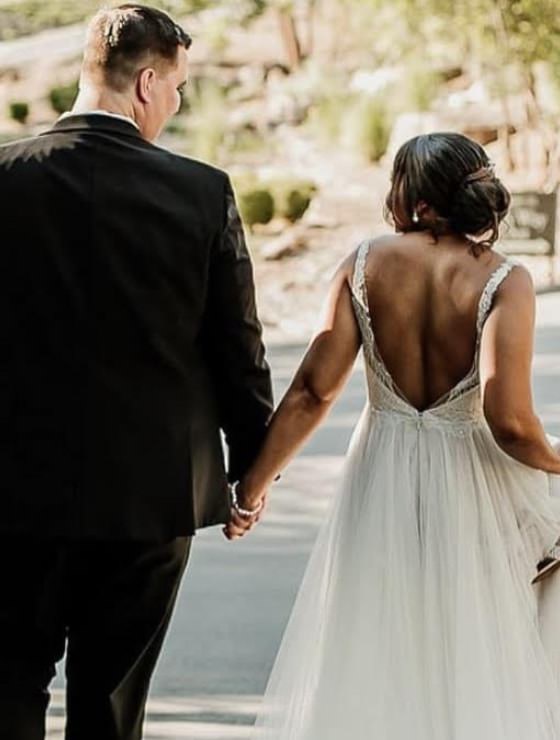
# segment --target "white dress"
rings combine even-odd
[[[475,359],[468,375],[426,411],[418,412],[395,386],[377,350],[368,309],[364,272],[369,243],[365,241],[358,250],[352,288],[354,305],[362,335],[369,398],[354,432],[331,510],[315,545],[269,681],[255,736],[272,740],[560,740],[560,570],[541,584],[531,585],[537,562],[560,535],[560,500],[550,496],[551,476],[513,460],[497,446],[482,414],[478,367],[480,337],[496,290],[515,264],[506,259],[491,276],[479,300]],[[547,617],[547,646],[539,624],[539,593],[555,587]]]

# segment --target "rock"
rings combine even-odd
[[[254,233],[262,236],[265,238],[283,235],[291,225],[286,219],[278,217],[274,217],[271,221],[265,224],[255,224],[253,231]]]
[[[305,250],[308,245],[308,241],[303,231],[299,228],[294,228],[287,231],[277,238],[267,243],[261,248],[260,253],[261,257],[268,261],[280,260],[286,257],[295,255]]]
[[[340,224],[340,220],[335,217],[332,213],[332,204],[326,199],[319,194],[312,199],[310,206],[301,219],[302,224],[308,229],[336,229]]]

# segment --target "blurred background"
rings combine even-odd
[[[548,290],[560,284],[560,271],[555,247],[558,180],[560,176],[560,3],[556,0],[162,0],[155,4],[171,13],[195,39],[190,55],[190,78],[182,109],[161,136],[161,145],[227,169],[232,174],[255,265],[258,296],[278,400],[286,388],[311,333],[330,278],[338,262],[364,238],[389,230],[382,213],[395,148],[410,136],[435,130],[462,131],[486,146],[500,176],[516,195],[500,249],[517,253],[533,273],[540,295],[534,373],[537,407],[548,430],[560,434],[559,372],[560,294]],[[214,528],[200,532],[164,652],[155,675],[148,709],[147,740],[214,738],[221,740],[246,740],[311,548],[334,491],[350,436],[364,403],[363,379],[358,367],[328,421],[284,474],[273,495],[267,518],[248,540],[231,547]],[[76,91],[86,21],[103,4],[94,0],[0,0],[0,143],[40,133],[71,107]],[[59,665],[49,717],[49,740],[62,740],[64,724],[63,665]]]
[[[400,143],[418,133],[441,129],[461,131],[486,145],[501,177],[517,192],[554,195],[560,172],[560,4],[555,0],[221,0],[163,0],[156,4],[178,18],[193,37],[189,83],[182,111],[170,122],[160,144],[228,169],[232,173],[256,266],[262,317],[268,341],[304,341],[310,334],[329,279],[338,261],[364,237],[386,230],[382,210],[392,156]],[[0,0],[0,142],[42,131],[72,104],[77,88],[85,21],[102,4],[94,0]],[[504,234],[526,238],[548,232],[546,244],[525,244],[525,251],[541,254],[549,250],[557,201],[553,198],[524,201]],[[539,286],[547,286],[554,278],[551,260],[542,256],[527,258]]]

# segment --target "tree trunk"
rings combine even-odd
[[[501,76],[500,72],[496,72],[499,81],[498,88],[498,94],[503,113],[503,125],[498,128],[498,138],[503,144],[505,156],[505,163],[507,171],[513,172],[516,168],[516,161],[513,153],[512,138],[512,130],[513,130],[509,100],[509,97]]]
[[[528,123],[531,128],[538,129],[540,126],[541,119],[540,108],[538,101],[536,89],[536,82],[534,72],[530,66],[526,73],[528,97],[526,106]]]
[[[503,68],[500,64],[500,60],[498,58],[498,66],[496,70],[496,77],[498,81],[500,101],[504,116],[504,124],[499,133],[500,137],[504,144],[506,159],[506,166],[509,171],[514,171],[516,162],[514,158],[511,137],[511,115],[506,81]],[[504,9],[503,0],[496,0],[493,7],[493,17],[494,29],[496,37],[497,49],[510,50],[510,43],[506,25],[504,18]]]
[[[317,0],[308,0],[307,13],[307,34],[305,56],[309,57],[313,56],[315,44],[315,26],[316,20]]]
[[[528,93],[527,112],[527,116],[529,127],[537,131],[540,137],[543,155],[543,170],[542,179],[544,183],[550,176],[552,153],[554,148],[553,139],[555,137],[549,135],[542,110],[539,101],[536,86],[536,81],[533,69],[530,65],[527,71],[527,89]]]
[[[300,40],[298,34],[294,16],[290,10],[284,9],[278,9],[278,18],[280,26],[280,31],[283,43],[286,51],[289,67],[292,71],[300,67],[302,60],[302,53]]]

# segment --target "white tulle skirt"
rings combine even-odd
[[[551,476],[516,462],[499,449],[484,423],[461,435],[434,428],[419,430],[390,416],[379,418],[367,405],[353,436],[335,499],[315,545],[271,675],[255,737],[282,740],[560,740],[560,570],[540,584],[530,585],[538,560],[560,535],[560,500],[551,496]]]

